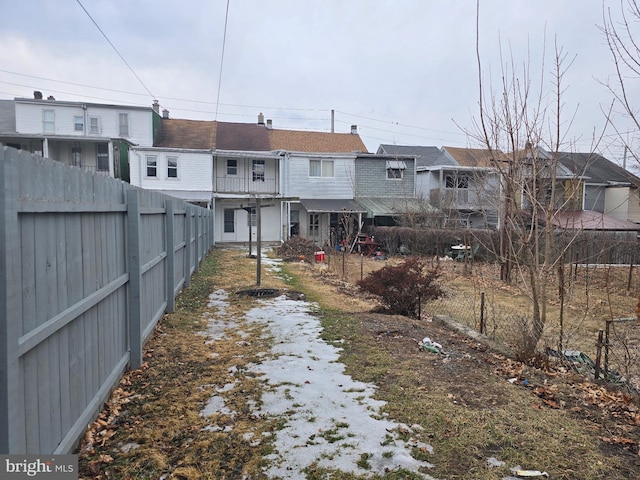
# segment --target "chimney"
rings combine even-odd
[[[272,119],[267,119],[266,124],[267,129],[271,130],[273,128],[272,125]]]
[[[357,133],[357,125],[351,125],[351,133],[352,135],[356,135]]]
[[[259,113],[258,118],[258,125],[263,125],[265,124],[264,117],[263,113]]]
[[[47,100],[55,101],[55,97],[54,97],[51,95],[47,97]]]
[[[160,114],[159,107],[159,101],[154,99],[152,107],[154,112],[158,114]]]
[[[41,91],[33,91],[34,99],[41,100],[43,99],[43,95]]]
[[[163,109],[162,112],[162,118],[165,119],[169,119],[169,110],[167,109]]]

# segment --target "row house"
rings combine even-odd
[[[301,235],[321,244],[329,240],[339,213],[348,210],[364,212],[354,201],[353,176],[355,152],[367,151],[356,131],[349,134],[341,133],[310,132],[274,129],[271,121],[265,122],[261,113],[256,124],[174,119],[163,116],[156,141],[152,147],[133,147],[131,158],[131,183],[140,187],[157,190],[215,210],[215,242],[244,242],[257,240],[257,205],[260,198],[261,240],[267,242],[280,242],[293,235]]]
[[[470,228],[497,228],[500,205],[500,185],[498,171],[505,163],[505,158],[501,152],[489,152],[485,150],[450,147],[383,145],[378,148],[377,154],[396,155],[413,155],[416,159],[416,197],[436,211],[441,212],[439,224],[443,226]]]
[[[414,155],[416,159],[416,181],[417,197],[427,200],[429,204],[441,210],[444,215],[443,225],[470,228],[499,228],[505,202],[508,197],[518,209],[526,213],[538,208],[554,208],[556,218],[563,219],[564,225],[573,224],[571,219],[594,219],[593,225],[614,225],[620,229],[621,222],[608,222],[610,218],[630,223],[625,228],[637,228],[633,223],[640,223],[640,178],[596,153],[551,152],[535,147],[519,152],[504,153],[494,150],[449,147],[380,145],[377,154]]]
[[[132,146],[142,145],[153,146],[154,134],[160,124],[159,104],[155,101],[152,107],[145,107],[101,104],[82,102],[59,101],[50,96],[44,100],[41,92],[36,91],[33,98],[17,98],[13,100],[0,100],[0,143],[10,147],[27,151],[90,171],[96,172],[129,181],[129,151]]]

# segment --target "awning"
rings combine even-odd
[[[351,199],[301,199],[300,202],[308,213],[341,213],[346,212],[361,213],[365,213],[366,210],[361,207],[358,203]]]
[[[578,211],[558,211],[552,220],[552,224],[557,227],[570,230],[589,230],[612,231],[640,231],[640,224],[631,222],[593,211],[578,210]]]
[[[436,214],[440,212],[439,210],[428,203],[415,198],[389,198],[380,197],[376,198],[358,198],[358,203],[366,209],[368,215],[373,217],[378,216],[395,216],[405,214],[411,212],[421,212],[427,214]]]
[[[393,169],[395,170],[400,169],[407,169],[406,164],[404,161],[398,160],[388,160],[390,161],[386,161],[386,169]]]

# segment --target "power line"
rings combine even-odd
[[[218,120],[218,109],[221,89],[221,85],[223,68],[224,57],[226,42],[228,19],[229,8],[230,0],[227,0],[225,18],[223,37],[221,56],[220,64],[218,85],[216,103],[216,108],[214,120]]]
[[[152,100],[156,98],[145,84],[129,64],[97,23],[83,5],[80,0],[76,0],[77,2],[89,18],[107,41],[120,58],[152,98]]]

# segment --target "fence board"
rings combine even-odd
[[[100,175],[95,175],[23,152],[0,147],[0,358],[0,453],[70,453],[127,367],[136,369],[141,363],[142,345],[168,307],[211,246],[205,225],[212,224],[213,213],[157,193],[144,191]]]

